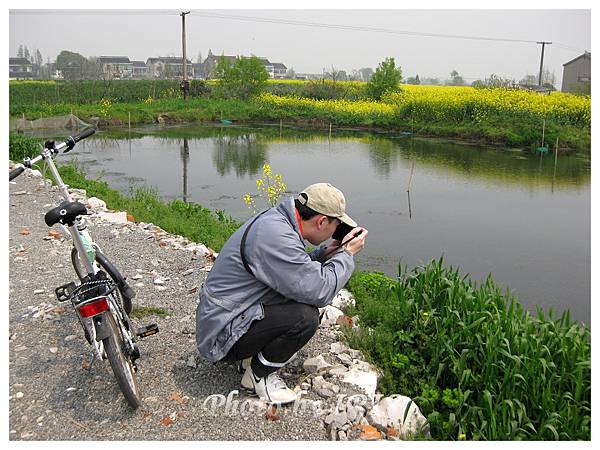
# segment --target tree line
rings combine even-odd
[[[362,81],[370,83],[375,75],[374,85],[385,85],[388,89],[395,83],[396,77],[398,83],[410,84],[463,86],[468,84],[457,70],[452,70],[449,78],[443,80],[433,77],[424,77],[420,78],[418,74],[403,80],[401,67],[396,67],[394,58],[390,57],[381,63],[375,71],[371,68],[367,67],[352,71],[348,73],[344,70],[337,69],[332,65],[329,70],[323,69],[322,80],[341,81]],[[33,64],[35,77],[41,79],[50,79],[54,70],[60,70],[65,80],[102,79],[106,76],[96,58],[92,57],[87,58],[78,53],[65,50],[61,51],[53,64],[47,58],[47,62],[44,66],[41,52],[37,49],[31,53],[26,45],[21,44],[18,48],[17,56],[26,59]],[[538,75],[526,74],[520,81],[510,78],[505,78],[492,73],[489,77],[472,81],[471,86],[478,88],[518,88],[522,86],[538,86]],[[238,78],[243,78],[253,71],[258,76],[258,65],[254,69],[237,67],[230,63],[230,67],[224,67],[227,63],[226,58],[220,58],[217,65],[221,65],[219,77],[215,68],[215,78],[223,78],[226,72],[231,76],[230,71],[239,72]],[[542,86],[551,90],[555,90],[556,78],[554,73],[545,68],[542,73]],[[289,68],[286,74],[286,79],[296,79],[297,75],[295,69]],[[241,65],[256,65],[256,62],[248,62],[253,58],[237,58]],[[381,96],[379,92],[380,88],[370,88],[374,98]],[[200,52],[197,59],[201,63],[202,57]],[[394,71],[398,71],[399,77],[395,76]]]

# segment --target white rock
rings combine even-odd
[[[415,433],[422,430],[426,423],[426,419],[422,414],[417,405],[408,397],[396,394],[389,397],[386,397],[381,400],[371,409],[367,415],[367,419],[376,427],[384,427],[393,426],[398,430],[401,438],[407,437],[409,433]],[[407,414],[406,411],[410,402]],[[406,419],[403,418],[406,414]]]
[[[65,343],[66,342],[69,342],[74,340],[78,338],[77,337],[76,335],[69,335],[64,338]]]
[[[34,169],[29,169],[30,171],[30,176],[37,178],[41,178],[42,177],[42,173],[38,170]]]
[[[317,357],[309,358],[304,361],[303,366],[304,370],[310,373],[316,373],[323,370],[327,369],[332,366],[326,361],[322,355],[318,355]]]
[[[55,354],[58,352],[58,348],[56,347],[52,347],[50,348],[49,349],[50,353]]]
[[[350,365],[352,364],[352,359],[349,355],[345,353],[342,353],[337,355],[338,359],[344,364],[349,366]]]
[[[340,387],[339,386],[334,384],[327,381],[321,376],[318,376],[313,379],[313,384],[312,382],[313,389],[318,390],[316,391],[323,390],[328,390],[333,392],[334,393],[338,393],[340,389]]]
[[[378,380],[377,372],[370,370],[366,371],[354,366],[342,377],[342,381],[348,383],[358,386],[364,390],[367,396],[371,399],[375,398],[374,397],[377,385],[377,378]]]
[[[164,291],[168,288],[164,286],[157,285],[156,287],[155,285],[155,289],[159,291]]]
[[[161,286],[165,284],[165,281],[163,279],[159,278],[155,278],[154,280],[154,284],[157,285]]]
[[[20,399],[24,397],[24,394],[21,392],[17,392],[15,396],[15,398]]]
[[[194,271],[194,269],[190,269],[186,270],[182,275],[184,276],[187,276],[193,273]]]
[[[348,352],[352,358],[357,359],[359,359],[363,357],[361,350],[349,349]]]
[[[330,351],[333,353],[337,354],[344,353],[348,352],[349,348],[347,346],[340,342],[335,342],[330,345]]]
[[[334,428],[338,429],[342,428],[343,425],[348,422],[348,415],[344,412],[333,412],[325,417],[324,421],[326,425],[330,425]]]
[[[331,305],[339,309],[344,309],[349,306],[355,306],[355,300],[352,294],[346,289],[341,289],[338,293],[334,298]]]
[[[115,224],[126,224],[128,223],[127,218],[127,213],[123,211],[119,212],[105,213],[100,216],[102,220]]]
[[[348,405],[347,410],[347,415],[350,422],[357,422],[362,418],[361,414],[361,410],[357,407],[352,405]]]
[[[344,375],[345,373],[349,371],[350,370],[346,367],[342,365],[338,365],[328,370],[328,373],[333,376],[340,377]]]
[[[358,360],[353,360],[353,362],[351,368],[356,368],[360,370],[367,371],[372,371],[377,373],[377,369],[366,361]]]
[[[333,306],[329,305],[324,308],[320,308],[320,314],[322,311],[322,316],[320,326],[323,327],[328,327],[336,324],[337,318],[342,316],[345,314],[341,310]]]
[[[104,201],[95,197],[92,197],[87,200],[87,204],[90,208],[95,209],[106,209],[107,205]]]
[[[137,274],[133,276],[132,277],[133,280],[138,280],[143,278],[144,277],[140,274]]]
[[[38,290],[34,290],[34,295],[37,295],[45,293],[45,290],[43,289],[36,289]]]

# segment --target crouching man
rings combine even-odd
[[[238,361],[243,371],[241,387],[256,394],[266,402],[283,404],[295,401],[296,395],[275,372],[282,367],[309,341],[316,331],[319,323],[319,308],[328,305],[350,277],[354,268],[354,257],[364,246],[368,231],[355,223],[345,212],[346,201],[341,191],[327,183],[317,183],[306,188],[296,199],[289,197],[276,206],[252,218],[233,234],[223,247],[201,290],[196,319],[196,337],[199,354],[211,361]],[[345,228],[350,231],[341,239],[319,247],[308,255],[305,250],[305,240],[316,246],[330,239],[338,227]]]

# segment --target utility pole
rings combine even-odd
[[[188,100],[187,99],[189,88],[189,82],[187,78],[187,66],[186,47],[186,43],[185,20],[185,16],[191,12],[189,11],[185,12],[181,12],[182,22],[182,39],[183,61],[183,77],[181,87],[183,94],[184,100]]]
[[[542,75],[543,65],[544,53],[545,45],[548,44],[552,44],[552,42],[540,41],[538,41],[537,44],[541,44],[542,45],[541,58],[540,64],[539,79],[538,84],[541,88],[542,84]]]

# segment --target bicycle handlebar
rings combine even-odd
[[[47,141],[45,144],[45,148],[56,154],[61,150],[65,149],[64,153],[68,152],[74,147],[76,143],[92,135],[97,131],[93,128],[87,128],[80,133],[74,136],[70,136],[63,142],[57,145],[52,141]],[[11,181],[22,173],[26,167],[30,168],[34,164],[45,157],[43,152],[42,154],[33,159],[27,158],[23,160],[25,166],[20,166],[12,170],[9,174],[9,181]]]
[[[13,180],[15,178],[21,174],[25,169],[25,167],[24,166],[20,166],[15,169],[11,170],[9,176],[9,181]]]
[[[71,138],[74,140],[75,144],[76,143],[94,134],[96,130],[93,128],[88,128],[84,130],[79,134]]]

